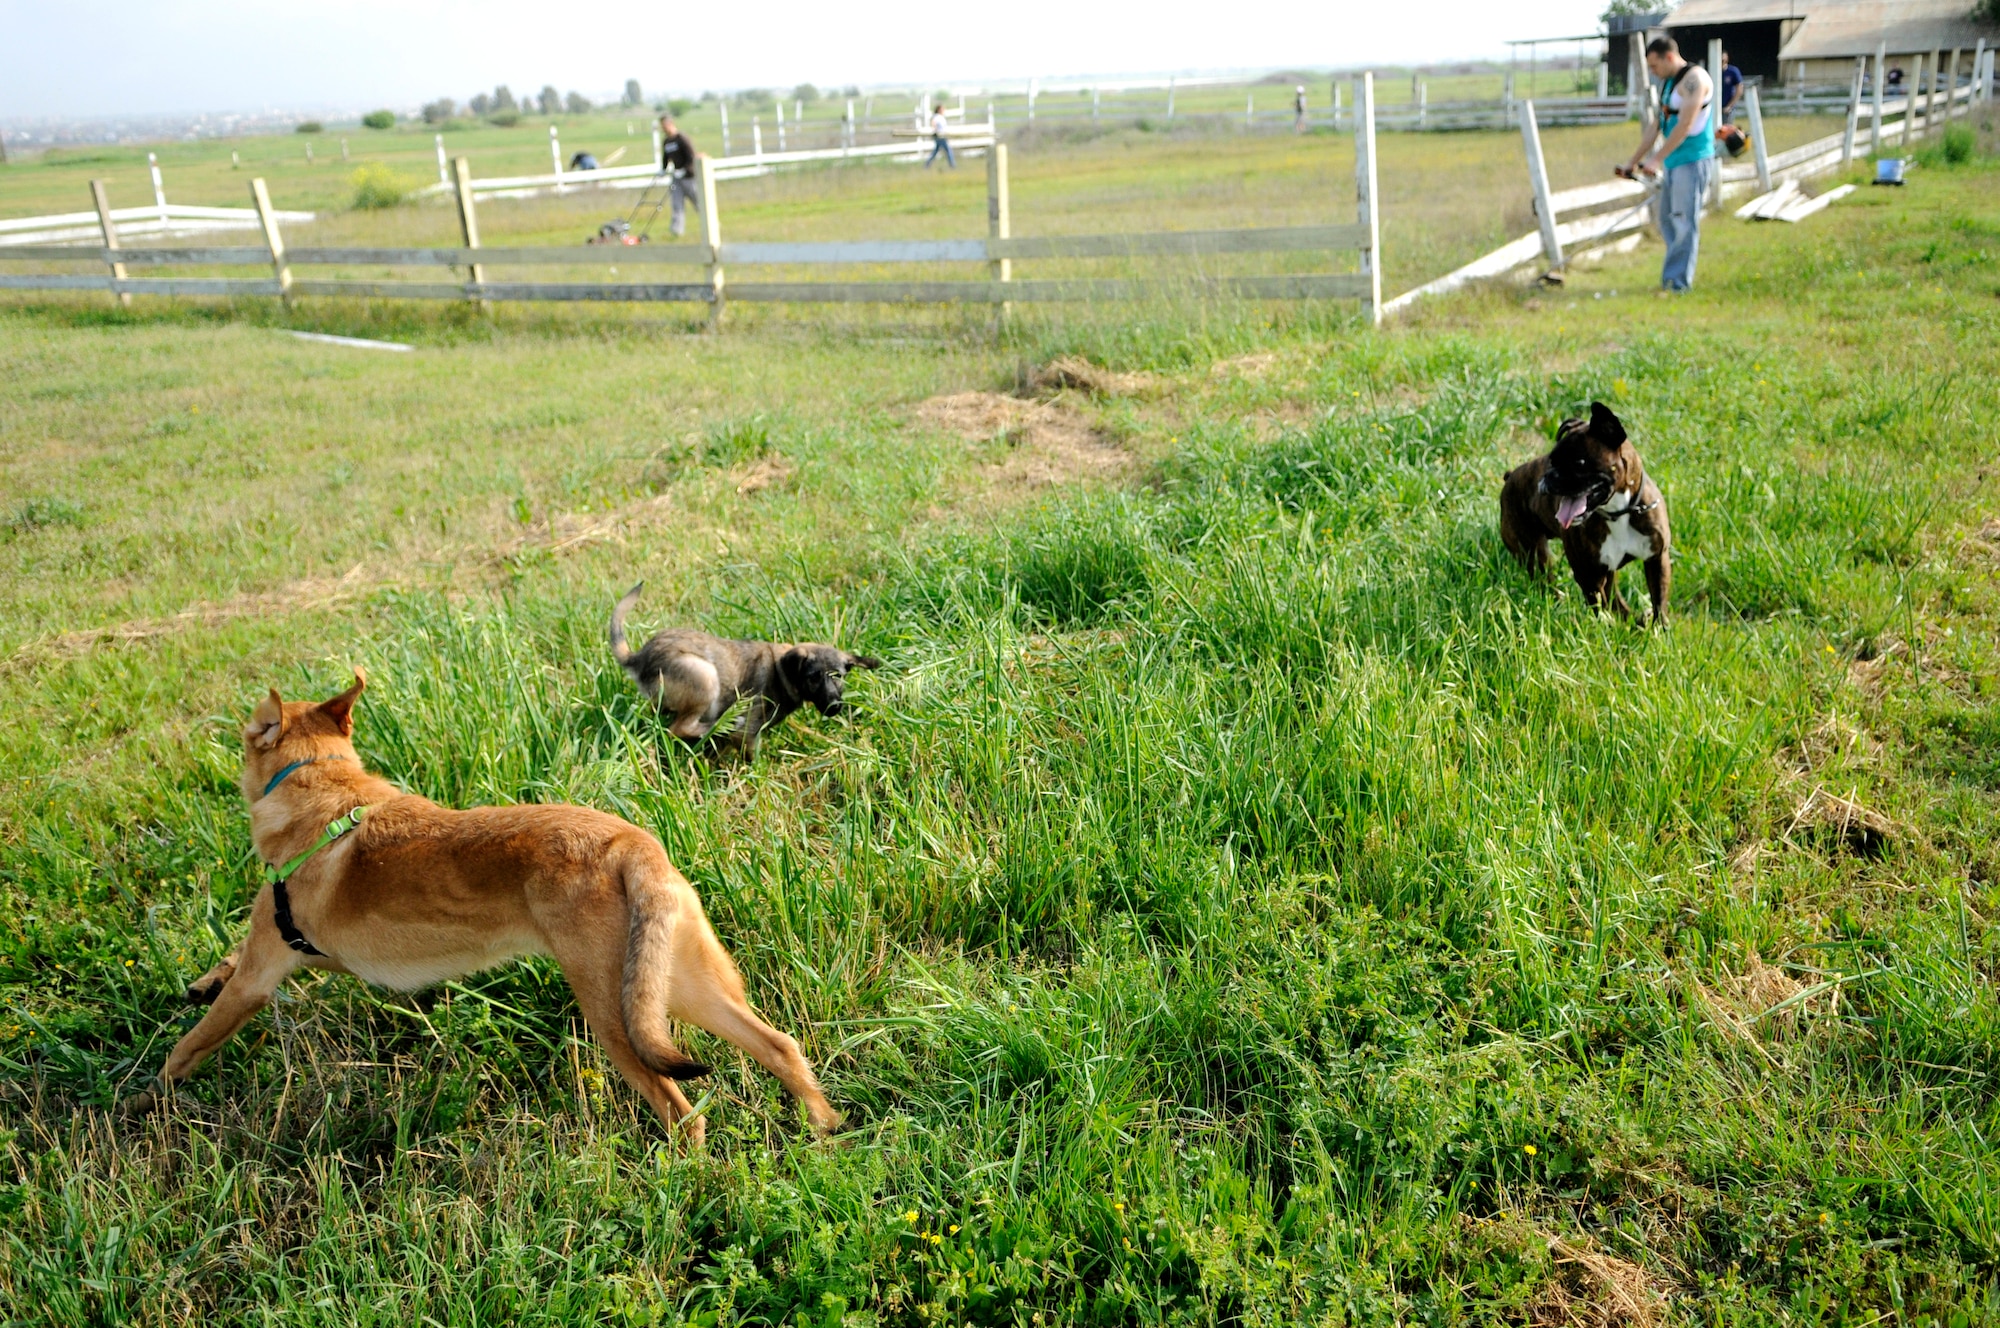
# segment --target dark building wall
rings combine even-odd
[[[1732,63],[1748,77],[1761,77],[1768,83],[1780,83],[1779,52],[1781,48],[1783,19],[1725,24],[1670,26],[1667,30],[1679,45],[1683,58],[1705,65],[1710,39],[1720,37]]]

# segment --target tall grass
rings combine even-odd
[[[170,735],[109,818],[87,786],[30,800],[0,848],[7,1025],[0,1029],[0,1118],[10,1132],[0,1302],[15,1321],[108,1322],[261,1315],[296,1322],[1058,1323],[1490,1322],[1615,1315],[1614,1300],[1562,1250],[1586,1247],[1675,1290],[1688,1317],[1833,1323],[1999,1313],[2000,1171],[1994,1152],[1992,553],[1983,518],[1991,347],[1952,363],[1907,350],[1936,320],[1905,274],[1981,241],[1936,226],[1878,268],[1831,244],[1743,274],[1740,293],[1820,264],[1827,299],[1877,319],[1883,343],[1842,344],[1793,302],[1754,306],[1798,364],[1775,386],[1739,346],[1741,313],[1701,333],[1606,322],[1587,354],[1541,355],[1518,328],[1348,343],[1264,329],[1291,376],[1274,386],[1212,374],[1205,359],[1258,342],[1249,326],[1212,341],[1170,325],[1024,328],[1020,354],[1093,347],[1173,379],[1161,416],[1106,402],[1096,418],[1161,435],[1140,485],[1054,494],[831,551],[800,543],[760,559],[724,550],[675,612],[724,633],[839,640],[890,662],[854,684],[850,717],[789,720],[753,768],[710,766],[662,734],[602,647],[603,586],[624,555],[585,577],[529,566],[491,592],[381,591],[325,646],[245,653],[227,707]],[[798,1034],[856,1128],[836,1144],[811,1143],[774,1082],[697,1032],[712,1126],[705,1154],[666,1143],[581,1033],[554,966],[533,960],[403,1003],[344,979],[303,980],[152,1121],[123,1124],[104,1111],[188,1022],[175,996],[238,932],[252,892],[232,726],[255,681],[310,696],[359,662],[374,680],[357,716],[363,758],[403,786],[451,804],[567,798],[614,810],[657,832],[693,880],[771,1020]],[[1585,611],[1574,592],[1516,569],[1492,531],[1497,476],[1592,398],[1618,408],[1669,498],[1678,544],[1675,626],[1656,633]],[[899,512],[909,438],[727,411],[695,431],[685,461],[733,465],[776,451],[885,522]],[[45,674],[90,734],[138,671],[109,652]],[[1873,858],[1796,814],[1816,786],[1869,805],[1893,827]],[[705,509],[690,503],[676,546],[832,508]],[[1725,1014],[1756,954],[1811,994]],[[711,483],[715,465],[685,464],[673,484]]]

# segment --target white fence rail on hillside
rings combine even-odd
[[[647,246],[492,248],[481,245],[474,191],[466,159],[456,159],[453,175],[464,245],[451,248],[293,248],[286,245],[261,178],[252,182],[254,211],[267,239],[264,247],[124,248],[99,182],[92,182],[102,227],[102,247],[26,246],[0,249],[0,260],[103,264],[108,275],[67,271],[0,274],[0,289],[105,291],[128,303],[131,295],[333,297],[418,299],[707,303],[718,326],[727,301],[972,303],[1005,306],[1014,302],[1132,300],[1184,289],[1256,299],[1356,299],[1369,323],[1379,322],[1381,245],[1371,78],[1357,80],[1362,126],[1356,140],[1356,220],[1348,224],[1162,233],[1015,237],[1012,231],[1005,145],[996,145],[988,157],[988,235],[974,239],[814,243],[740,243],[724,241],[714,171],[699,175],[704,243]],[[1334,251],[1358,252],[1360,271],[1223,276],[1201,274],[1173,280],[1078,277],[1017,281],[1014,263],[1046,259],[1104,259]],[[798,281],[744,283],[725,279],[730,269],[751,266],[880,265],[974,263],[985,265],[987,279],[966,281]],[[701,269],[698,281],[495,281],[488,273],[498,267],[540,269],[682,266]],[[363,278],[299,279],[294,269],[316,266],[339,268],[413,267],[464,272],[461,281],[383,281]],[[129,268],[184,266],[218,268],[269,265],[271,277],[131,277]]]

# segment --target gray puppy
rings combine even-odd
[[[880,668],[879,659],[849,654],[832,645],[812,643],[793,644],[723,638],[688,629],[663,629],[635,652],[627,643],[623,620],[643,590],[643,580],[617,602],[609,621],[609,643],[613,655],[663,717],[670,719],[669,730],[691,746],[704,738],[733,706],[748,697],[746,713],[731,738],[747,759],[754,758],[760,733],[808,703],[830,718],[842,712],[844,678],[850,667]]]

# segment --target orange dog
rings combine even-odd
[[[364,770],[353,753],[351,711],[366,682],[359,670],[353,687],[324,703],[284,702],[274,688],[245,729],[242,789],[250,807],[252,842],[268,867],[245,944],[189,989],[190,998],[214,1004],[173,1049],[160,1076],[164,1087],[179,1083],[265,1005],[280,982],[301,966],[344,972],[395,990],[409,991],[528,954],[551,954],[559,961],[587,1021],[623,1075],[668,1124],[682,1123],[698,1141],[704,1128],[675,1082],[709,1072],[672,1045],[668,1017],[693,1023],[744,1049],[805,1103],[813,1128],[825,1134],[840,1124],[794,1039],[764,1024],[747,1003],[740,975],[708,923],[698,896],[653,836],[614,816],[577,806],[533,805],[452,810],[401,791]]]

